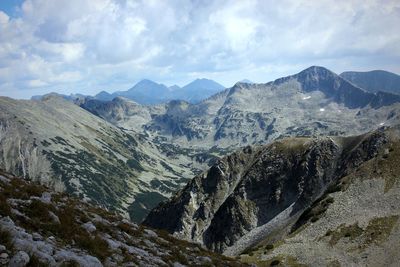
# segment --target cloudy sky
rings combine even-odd
[[[125,90],[144,78],[171,85],[175,84],[182,85],[196,78],[211,78],[228,87],[245,78],[257,82],[266,82],[282,76],[295,73],[311,65],[322,65],[338,73],[347,70],[361,70],[384,69],[400,74],[400,0],[369,1],[365,0],[302,0],[256,1],[248,0],[227,1],[187,0],[175,1],[151,0],[0,0],[0,94],[18,98],[28,98],[33,95],[50,92],[94,94],[102,90],[110,91]]]

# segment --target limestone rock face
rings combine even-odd
[[[165,229],[177,236],[202,243],[214,251],[223,252],[235,245],[254,230],[271,223],[270,232],[279,229],[283,235],[305,210],[326,192],[328,188],[337,184],[340,178],[354,171],[360,165],[375,157],[388,141],[388,132],[384,130],[378,130],[367,134],[353,137],[297,138],[280,140],[269,145],[257,147],[248,147],[222,159],[207,171],[196,177],[182,190],[167,202],[161,204],[150,213],[144,223],[155,228]],[[253,242],[247,242],[246,246],[258,242],[260,237],[253,237]]]

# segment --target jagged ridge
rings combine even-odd
[[[221,252],[228,250],[250,232],[256,228],[267,224],[286,210],[287,218],[282,218],[281,223],[273,227],[281,229],[282,235],[311,204],[324,194],[330,186],[334,186],[342,177],[351,173],[362,164],[378,155],[388,141],[388,131],[378,130],[371,133],[355,137],[310,139],[306,138],[289,139],[275,142],[269,145],[252,149],[248,148],[224,158],[206,172],[196,177],[180,192],[167,202],[160,205],[149,214],[145,221],[146,225],[167,230],[177,236],[205,244],[208,248]],[[232,248],[235,255],[248,247],[257,244],[265,235],[244,243],[242,248]]]

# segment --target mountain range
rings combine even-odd
[[[152,208],[184,186],[189,179],[205,170],[223,156],[247,145],[264,144],[290,136],[331,136],[359,134],[384,126],[396,125],[400,114],[400,96],[383,92],[371,93],[358,87],[323,67],[311,67],[299,73],[264,84],[239,83],[196,104],[176,100],[156,105],[142,105],[123,97],[117,97],[110,101],[97,100],[90,97],[80,99],[76,104],[56,95],[50,95],[40,100],[25,101],[1,98],[0,104],[3,133],[0,152],[2,156],[1,167],[8,171],[33,178],[44,176],[37,170],[30,176],[24,165],[30,165],[26,155],[23,165],[19,154],[21,145],[27,154],[34,154],[43,159],[44,169],[60,180],[68,192],[115,210],[136,221],[141,221]]]
[[[116,97],[124,97],[144,105],[151,105],[163,103],[173,100],[184,100],[192,103],[196,103],[213,95],[224,89],[224,87],[213,80],[205,79],[197,79],[182,87],[182,88],[176,85],[169,87],[163,84],[159,84],[146,79],[139,82],[129,90],[125,91],[121,91],[110,94],[104,91],[101,92],[93,97],[96,99],[106,101],[112,100]]]
[[[264,84],[239,83],[197,104],[193,104],[183,101],[172,101],[168,103],[150,107],[137,105],[126,99],[121,98],[116,101],[102,102],[92,99],[88,99],[80,105],[85,109],[120,127],[140,132],[151,134],[153,141],[164,139],[169,143],[173,143],[186,148],[201,147],[207,149],[214,147],[234,150],[239,147],[250,144],[267,143],[273,140],[287,136],[312,135],[331,135],[356,134],[371,130],[382,125],[389,125],[397,120],[399,115],[399,104],[400,96],[386,92],[371,93],[356,86],[332,72],[322,67],[311,67],[299,73]]]
[[[306,264],[311,266],[388,265],[397,263],[400,207],[397,163],[400,138],[400,95],[396,93],[398,83],[387,75],[379,76],[380,82],[375,84],[363,81],[375,76],[374,72],[361,75],[336,74],[324,67],[312,66],[296,74],[265,83],[239,82],[232,87],[213,94],[212,82],[198,80],[184,88],[169,88],[145,79],[129,90],[106,100],[81,95],[63,96],[52,94],[31,100],[16,100],[0,96],[0,169],[77,197],[83,201],[100,206],[138,223],[170,232],[177,238],[199,243],[213,251],[236,257],[245,265],[255,263],[261,266]],[[194,93],[190,99],[169,101],[167,92],[196,92],[201,84],[206,84],[202,91],[209,91],[212,95],[198,99]],[[151,93],[159,98],[152,103],[142,104]],[[136,101],[130,99],[131,93],[141,97]],[[45,225],[39,224],[39,231],[46,233]]]
[[[39,100],[50,95],[58,95],[69,101],[76,102],[86,98],[91,98],[103,101],[110,101],[117,97],[124,97],[134,101],[143,105],[152,105],[164,103],[174,100],[181,100],[193,103],[197,103],[225,89],[225,87],[212,80],[201,78],[203,79],[197,79],[182,87],[175,85],[168,87],[166,85],[157,83],[153,81],[146,79],[140,81],[134,86],[126,91],[118,91],[111,94],[105,91],[100,92],[94,96],[90,96],[81,94],[72,94],[68,95],[53,93],[42,95],[37,95],[30,98],[33,100]]]

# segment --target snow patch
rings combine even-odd
[[[320,108],[319,110],[320,112],[324,112],[326,110],[324,108]]]
[[[305,100],[310,99],[312,97],[310,96],[306,96],[301,99]]]

